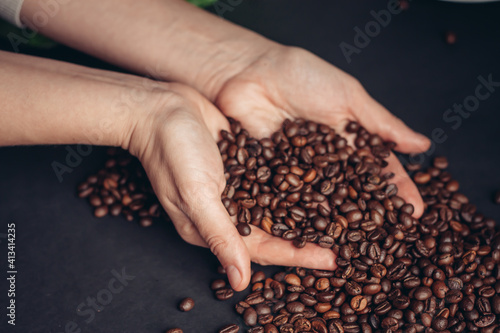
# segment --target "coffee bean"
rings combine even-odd
[[[399,325],[398,320],[394,318],[390,317],[386,317],[386,318],[382,320],[381,325],[384,328],[392,331],[396,331],[398,329]]]
[[[221,279],[217,279],[212,282],[210,288],[214,291],[224,288],[226,286],[226,282],[225,281]]]
[[[445,39],[446,43],[451,45],[456,43],[456,39],[457,39],[455,32],[451,31],[449,31],[445,33]]]
[[[257,324],[257,316],[258,318],[256,311],[251,307],[245,310],[243,314],[243,319],[246,325],[249,326],[256,326]]]
[[[189,297],[184,299],[179,303],[179,310],[185,312],[191,311],[194,307],[195,303],[193,299]]]
[[[435,281],[432,286],[432,290],[435,296],[440,299],[445,298],[446,294],[447,293],[449,289],[443,281]]]
[[[362,292],[362,288],[357,282],[353,281],[348,281],[345,285],[345,289],[348,294],[353,296],[360,295]]]
[[[247,236],[251,234],[251,230],[250,226],[246,223],[238,223],[236,226],[236,227],[238,231],[241,236]]]
[[[326,235],[319,237],[318,244],[319,246],[325,248],[331,248],[334,244],[335,243],[333,237]]]
[[[215,295],[217,299],[223,301],[223,300],[227,300],[233,297],[234,295],[234,291],[230,288],[222,288],[215,291]]]
[[[289,284],[293,285],[297,285],[297,286],[301,285],[302,280],[301,282],[300,276],[299,278],[296,274],[289,274],[285,276],[285,281]]]
[[[477,327],[482,328],[487,327],[493,323],[494,323],[496,318],[495,315],[491,314],[489,314],[487,315],[482,316],[479,318],[474,320],[474,323]]]
[[[353,297],[350,304],[351,304],[352,309],[356,311],[363,311],[366,307],[368,303],[365,297],[361,295],[356,295],[358,296]]]
[[[106,206],[98,206],[94,211],[94,216],[100,218],[106,216],[108,213],[108,207]]]
[[[437,317],[435,317],[432,321],[432,328],[437,331],[442,331],[446,329],[448,324],[448,320],[446,318],[439,316]]]
[[[144,217],[140,219],[140,225],[143,227],[147,227],[151,226],[153,222],[152,218],[148,217]]]
[[[463,298],[463,293],[457,290],[450,290],[446,295],[445,299],[446,299],[447,302],[452,303],[459,303]]]
[[[300,313],[304,311],[305,307],[303,303],[299,302],[291,302],[286,305],[286,309],[291,313]]]
[[[316,290],[321,291],[328,289],[330,286],[330,282],[328,278],[320,278],[315,282],[315,286]]]

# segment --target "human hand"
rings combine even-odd
[[[155,109],[140,117],[130,138],[129,150],[141,160],[158,198],[172,220],[175,227],[182,238],[189,243],[210,248],[227,272],[229,281],[235,290],[243,290],[248,285],[251,275],[250,260],[262,264],[270,264],[332,270],[336,268],[335,257],[331,249],[324,249],[312,243],[301,249],[295,248],[291,242],[270,235],[260,229],[253,226],[251,236],[241,238],[221,201],[221,194],[226,184],[222,161],[216,142],[221,129],[229,129],[227,120],[211,103],[194,90],[183,85],[170,83],[164,85],[166,92],[159,100]]]
[[[398,144],[397,149],[403,152],[420,152],[427,149],[429,141],[411,130],[370,97],[355,79],[319,58],[304,50],[282,46],[252,32],[194,7],[182,0],[148,0],[146,5],[139,6],[135,0],[105,0],[106,7],[112,9],[95,14],[95,6],[103,6],[102,0],[92,0],[70,3],[60,9],[60,13],[43,26],[38,26],[32,18],[42,9],[39,1],[25,0],[22,10],[24,23],[56,40],[137,72],[165,80],[184,83],[195,88],[210,100],[215,102],[225,114],[240,120],[253,136],[263,136],[277,129],[286,117],[301,117],[330,125],[340,133],[347,120],[356,120],[368,130]],[[423,203],[417,190],[393,154],[389,159],[390,165],[388,169],[397,175],[394,179],[402,195],[415,206],[415,217],[423,212]]]
[[[397,143],[396,150],[405,153],[418,153],[429,149],[430,142],[426,137],[413,131],[370,96],[356,79],[307,51],[300,49],[274,45],[239,72],[220,84],[220,89],[215,98],[215,103],[225,115],[237,119],[254,136],[261,137],[266,136],[278,129],[284,118],[303,118],[326,124],[336,129],[337,133],[344,133],[345,125],[352,120],[357,121],[370,132],[379,135],[385,140]],[[421,216],[424,208],[422,199],[416,187],[394,154],[387,159],[389,165],[385,171],[394,173],[393,182],[398,186],[400,195],[415,206],[414,216]]]

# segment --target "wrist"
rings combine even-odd
[[[193,76],[193,80],[186,83],[202,93],[210,102],[215,102],[219,93],[228,81],[241,73],[268,54],[283,48],[283,46],[258,35],[249,32],[249,36],[241,37],[231,40],[222,40],[217,42],[215,46],[211,45],[206,47],[211,49],[206,57],[207,58],[197,70],[197,75]]]
[[[126,134],[122,138],[121,147],[140,159],[141,161],[147,159],[151,154],[158,153],[154,151],[156,143],[163,142],[167,139],[169,135],[176,131],[176,126],[175,119],[181,118],[186,115],[188,110],[192,111],[196,110],[200,112],[199,116],[203,116],[203,98],[193,89],[182,84],[151,81],[156,85],[155,89],[149,90],[140,106],[140,109],[133,113],[132,117],[128,121]]]

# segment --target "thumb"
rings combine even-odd
[[[210,191],[208,186],[201,186],[197,191],[187,211],[190,218],[197,228],[199,233],[210,249],[218,258],[222,266],[225,268],[229,282],[234,290],[240,291],[246,288],[250,282],[251,272],[250,258],[247,247],[230,218],[220,199],[220,195],[215,191]]]
[[[426,151],[430,146],[430,140],[423,135],[410,129],[405,123],[388,111],[388,110],[375,100],[361,86],[357,89],[355,89],[352,98],[352,112],[362,126],[366,128],[369,132],[379,134],[384,140],[396,142],[396,150],[404,153],[420,153]]]

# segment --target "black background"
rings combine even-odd
[[[105,158],[105,148],[94,147],[93,152],[59,182],[51,166],[52,161],[64,162],[67,152],[65,145],[45,147],[9,147],[0,149],[0,234],[7,233],[7,223],[16,223],[17,278],[16,293],[17,314],[15,328],[6,323],[5,309],[7,298],[6,270],[6,240],[0,237],[0,307],[0,332],[63,332],[65,324],[73,320],[83,332],[161,332],[172,327],[181,327],[186,332],[216,332],[219,327],[229,323],[242,323],[233,309],[235,299],[225,302],[215,301],[208,283],[219,276],[216,271],[217,261],[208,250],[191,246],[182,241],[170,224],[158,222],[148,229],[120,218],[95,219],[87,202],[75,196],[76,185],[101,166]],[[452,174],[461,182],[461,189],[485,215],[500,220],[500,207],[492,203],[492,193],[500,188],[500,87],[455,130],[443,120],[444,111],[473,94],[481,76],[486,77],[491,74],[495,82],[500,81],[500,3],[473,5],[428,1],[410,1],[410,10],[391,16],[391,21],[348,64],[339,47],[340,42],[353,43],[356,25],[362,29],[373,19],[370,12],[387,8],[387,1],[244,1],[223,14],[224,18],[247,27],[281,43],[306,48],[358,78],[373,96],[413,128],[429,136],[435,128],[442,128],[448,139],[435,147],[436,152],[449,157]],[[77,305],[106,288],[113,275],[110,271],[123,269],[135,278],[88,324],[76,312]],[[59,46],[45,51],[21,48],[21,52],[102,68],[115,69],[111,66],[72,50]],[[176,308],[177,301],[186,296],[194,297],[196,308],[188,313],[180,313]],[[444,42],[444,33],[451,30],[457,34],[457,44],[449,45]],[[12,51],[11,45],[5,41],[0,45],[3,50]]]

